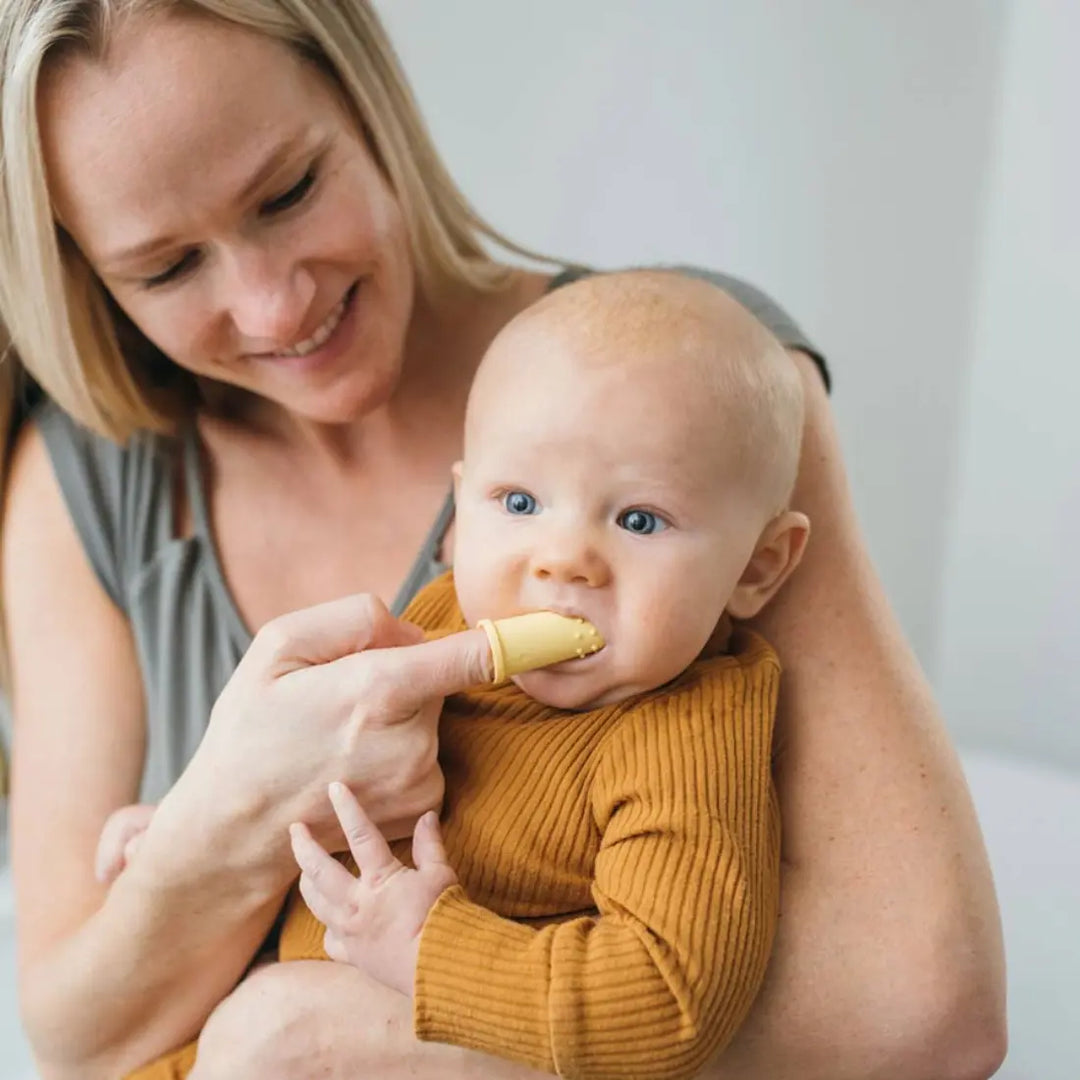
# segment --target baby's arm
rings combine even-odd
[[[113,812],[107,819],[100,835],[95,857],[95,875],[100,882],[109,886],[130,863],[156,809],[155,805],[139,804],[130,804]]]
[[[746,726],[733,732],[723,718],[663,716],[659,713],[627,722],[607,746],[594,787],[593,814],[604,836],[595,866],[593,892],[599,914],[537,929],[498,917],[470,902],[459,886],[442,893],[421,934],[414,1009],[417,1036],[510,1058],[570,1077],[679,1078],[695,1076],[732,1037],[747,1014],[763,980],[776,926],[779,867],[779,832],[770,775],[768,732]]]
[[[726,697],[736,715],[721,715],[706,706],[698,717],[662,708],[626,720],[604,748],[593,789],[593,815],[603,834],[593,889],[599,914],[537,929],[506,919],[470,902],[446,865],[436,834],[424,824],[413,850],[418,871],[402,868],[363,816],[342,821],[362,874],[360,881],[311,844],[301,828],[294,838],[305,900],[327,928],[326,952],[415,997],[414,1014],[418,1037],[455,1044],[571,1076],[691,1077],[730,1039],[748,1011],[763,979],[775,928],[779,867],[778,820],[770,773],[769,720],[749,713],[770,712],[775,703],[775,664],[765,664],[752,678],[736,667]]]

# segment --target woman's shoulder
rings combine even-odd
[[[746,308],[775,335],[783,346],[804,351],[817,365],[827,388],[831,388],[831,379],[825,356],[810,339],[797,322],[773,297],[757,286],[734,275],[694,265],[680,264],[660,264],[624,268],[665,270],[704,280],[722,289]],[[570,284],[582,278],[601,271],[580,265],[570,265],[554,276],[549,283],[549,290]]]

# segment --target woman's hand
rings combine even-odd
[[[162,802],[143,842],[144,848],[176,829],[191,830],[193,820],[214,812],[245,823],[250,858],[273,865],[285,881],[295,870],[288,848],[288,825],[303,821],[322,844],[332,850],[344,849],[343,835],[325,796],[329,782],[339,779],[355,792],[386,837],[408,836],[420,815],[441,804],[443,781],[437,762],[437,722],[444,695],[489,679],[490,653],[484,633],[472,630],[422,644],[420,630],[391,616],[381,601],[371,596],[353,596],[293,613],[268,623],[259,633],[216,703],[205,738],[184,775]]]

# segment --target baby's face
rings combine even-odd
[[[726,459],[721,417],[700,407],[670,373],[657,364],[629,371],[618,362],[581,364],[559,347],[519,337],[513,347],[535,350],[535,355],[519,357],[507,374],[481,379],[472,399],[458,492],[454,567],[458,599],[469,624],[541,609],[582,616],[599,628],[607,647],[594,655],[516,677],[515,682],[532,697],[554,706],[573,709],[611,703],[663,684],[684,670],[704,647],[756,545],[764,523],[761,514],[731,481],[732,463]]]

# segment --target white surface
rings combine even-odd
[[[1080,780],[1071,774],[986,754],[965,754],[965,767],[983,825],[1001,901],[1009,959],[1010,1055],[998,1076],[1004,1080],[1075,1080],[1080,1074],[1080,1053],[1075,1039],[1080,1028],[1080,940],[1075,929],[1080,915],[1080,863],[1075,856],[1080,847]],[[18,1032],[14,1001],[14,978],[10,915],[10,882],[0,871],[0,1080],[29,1080],[29,1055]]]
[[[954,729],[967,740],[1080,767],[1080,505],[1080,363],[1076,363],[1080,283],[1076,257],[1080,247],[1080,141],[1076,105],[1080,98],[1080,71],[1074,51],[1080,39],[1080,5],[1028,3],[1014,6],[1007,40],[999,134],[994,158],[977,312],[976,344],[978,363],[972,368],[962,435],[962,455],[945,577],[940,691]]]
[[[1076,1080],[1080,1073],[1080,932],[1080,859],[1080,779],[1075,774],[984,753],[965,755],[965,766],[987,842],[1001,907],[1007,949],[1011,1051],[999,1076],[1005,1080]]]

